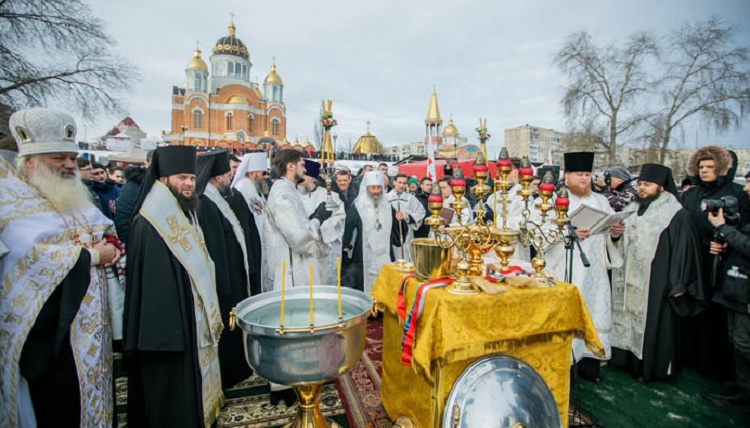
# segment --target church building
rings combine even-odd
[[[174,86],[172,93],[172,119],[171,132],[164,134],[163,139],[171,144],[203,146],[217,146],[232,149],[253,149],[260,144],[277,146],[286,139],[286,109],[283,98],[283,82],[276,70],[276,65],[272,64],[261,89],[258,83],[250,81],[252,66],[249,49],[236,35],[236,28],[233,22],[228,26],[228,35],[221,38],[215,43],[209,61],[211,69],[202,58],[200,49],[194,50],[194,55],[185,68],[185,82],[182,88]]]

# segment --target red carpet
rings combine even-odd
[[[390,428],[392,424],[381,404],[379,395],[380,391],[382,367],[382,344],[383,329],[382,318],[377,319],[369,319],[367,327],[367,341],[364,355],[360,361],[342,376],[336,379],[336,386],[341,400],[345,408],[350,428],[361,428],[366,427],[381,428],[379,427]]]

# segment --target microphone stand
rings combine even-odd
[[[571,241],[575,243],[578,249],[580,254],[580,258],[583,265],[586,268],[590,267],[590,263],[585,253],[582,248],[580,243],[580,239],[576,232],[576,226],[568,225],[569,230],[571,238]]]

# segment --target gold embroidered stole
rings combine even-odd
[[[172,254],[187,272],[190,278],[195,316],[198,356],[201,375],[202,403],[205,426],[210,426],[215,420],[223,404],[224,398],[222,390],[218,354],[218,342],[223,327],[216,293],[214,265],[205,248],[202,232],[195,217],[191,224],[180,208],[173,194],[165,185],[157,181],[147,196],[139,213],[153,226]]]
[[[74,244],[74,234],[80,235],[83,241],[101,239],[106,230],[111,233],[112,223],[93,206],[82,208],[76,216],[85,218],[90,230],[71,230],[64,222],[60,213],[8,163],[0,158],[0,240],[8,244],[11,251],[0,260],[0,275],[2,279],[0,294],[0,386],[6,401],[2,403],[10,419],[11,426],[18,425],[18,410],[20,375],[20,355],[27,337],[43,305],[77,262],[83,247]],[[91,267],[88,288],[70,328],[70,342],[78,374],[81,410],[81,426],[111,426],[113,405],[112,382],[111,328],[109,324],[106,283],[103,268]]]

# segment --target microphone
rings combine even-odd
[[[574,242],[578,248],[580,254],[580,258],[582,263],[585,268],[589,268],[591,266],[589,261],[586,255],[581,246],[579,237],[576,232],[576,227],[568,224],[569,233],[572,241]]]

